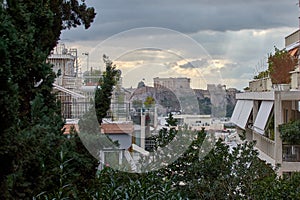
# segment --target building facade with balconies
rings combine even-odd
[[[300,93],[299,62],[292,72],[290,72],[291,78],[290,84],[272,84],[271,79],[267,77],[250,81],[248,90],[244,93],[240,93],[236,94],[237,102],[230,121],[236,125],[238,134],[245,134],[246,140],[251,141],[256,141],[256,147],[259,152],[259,157],[274,166],[279,166],[278,175],[288,174],[296,171],[300,171],[300,144],[292,142],[283,141],[280,127],[291,123],[291,122],[300,120]],[[299,60],[299,30],[298,30],[285,38],[286,48],[285,48],[291,56],[293,56]],[[300,129],[292,132],[300,135]]]
[[[273,165],[274,167],[279,165],[278,175],[295,171],[300,171],[300,145],[294,145],[283,142],[280,136],[279,126],[295,120],[300,120],[300,91],[268,91],[266,92],[254,92],[240,93],[236,95],[237,101],[231,120],[237,127],[237,132],[241,134],[245,133],[246,140],[251,141],[256,140],[256,147],[259,151],[259,157],[264,160]]]

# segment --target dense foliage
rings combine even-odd
[[[300,144],[300,120],[295,120],[297,121],[291,121],[285,124],[279,125],[279,128],[280,136],[284,142],[286,142],[290,144]]]
[[[271,80],[273,84],[286,84],[290,83],[291,79],[290,78],[290,71],[294,71],[296,64],[297,66],[297,59],[289,54],[285,49],[281,50],[275,47],[275,52],[274,54],[270,54],[268,58],[268,72],[270,76]]]
[[[149,109],[150,108],[154,106],[155,104],[155,99],[151,96],[147,96],[144,103],[145,108]]]
[[[100,78],[98,86],[96,89],[95,94],[95,105],[96,113],[99,124],[101,124],[102,123],[102,119],[107,116],[107,112],[110,108],[111,103],[111,99],[114,87],[117,83],[119,76],[119,72],[116,68],[116,67],[108,57],[104,55],[103,58],[104,62],[106,65],[106,70]]]
[[[158,135],[156,135],[149,137],[149,139],[154,141],[155,143],[154,148],[156,151],[159,147],[163,147],[170,143],[174,138],[178,132],[175,128],[177,124],[177,119],[174,119],[172,114],[170,113],[166,121],[167,123],[166,125],[170,127],[169,130],[166,128],[164,128],[160,129]]]
[[[278,177],[272,176],[266,177],[264,180],[256,182],[253,186],[251,197],[254,199],[288,199],[299,200],[300,198],[300,173],[295,173],[291,176]]]
[[[56,76],[53,72],[50,64],[46,63],[47,56],[56,44],[62,30],[84,24],[87,29],[95,16],[94,8],[88,8],[85,3],[76,1],[50,0],[43,1],[37,0],[30,1],[9,0],[0,2],[0,30],[1,34],[0,47],[1,57],[0,80],[0,119],[1,123],[0,136],[0,161],[1,165],[0,174],[0,199],[30,199],[41,192],[57,190],[62,186],[60,168],[65,158],[73,158],[69,163],[67,183],[71,185],[81,179],[73,191],[80,190],[89,181],[89,177],[93,172],[94,168],[85,168],[84,165],[88,163],[88,166],[95,164],[77,138],[68,140],[62,133],[63,121],[60,114],[60,108],[52,91],[52,84]]]
[[[107,168],[100,172],[98,181],[98,185],[92,193],[98,195],[96,199],[243,199],[246,197],[256,197],[257,194],[253,190],[268,181],[270,177],[275,177],[275,173],[268,165],[257,158],[257,152],[254,148],[254,143],[250,143],[246,142],[230,150],[229,146],[218,140],[215,145],[211,146],[211,152],[206,152],[202,156],[203,148],[209,148],[210,143],[205,143],[206,132],[204,130],[197,132],[196,136],[185,152],[169,165],[165,166],[164,162],[167,157],[168,151],[160,152],[159,156],[149,157],[142,158],[141,163],[146,172],[140,174],[120,172]],[[173,129],[168,130],[164,129],[155,140],[159,143],[154,150],[157,150],[173,140],[175,140],[180,131]],[[171,115],[168,122],[175,123]],[[181,148],[184,143],[178,143],[177,148]],[[185,129],[184,133],[188,134],[192,132]],[[156,170],[149,170],[160,165]],[[173,149],[173,156],[177,151]]]

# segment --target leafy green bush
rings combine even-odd
[[[296,120],[298,121],[292,121],[288,123],[280,125],[279,124],[280,137],[282,138],[283,142],[286,142],[292,144],[300,144],[300,120]]]

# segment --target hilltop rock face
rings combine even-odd
[[[155,88],[146,86],[144,87],[140,87],[133,91],[129,99],[131,103],[138,100],[138,101],[145,102],[146,98],[150,96],[151,98],[152,96],[155,100],[156,105],[158,108],[158,114],[165,114],[169,112],[175,111],[179,111],[181,110],[180,103],[175,93],[170,90],[166,88]]]
[[[217,117],[225,117],[226,115],[226,95],[226,91],[225,86],[219,85],[209,84],[208,86],[207,84],[207,89],[210,94],[210,98],[212,106],[212,116]]]
[[[242,92],[234,88],[228,88],[226,91],[226,117],[231,117],[232,114],[237,101],[236,98],[236,94]]]
[[[161,87],[157,88],[145,86],[144,87],[140,87],[133,91],[129,99],[130,102],[137,100],[144,102],[148,96],[154,97],[158,110],[158,114],[166,114],[169,112],[179,112],[183,114],[196,114],[211,115],[214,117],[230,117],[233,111],[234,107],[236,103],[235,95],[239,92],[237,89],[231,88],[227,89],[223,86],[217,85],[210,85],[207,90],[199,89],[189,89],[171,90],[165,87]]]
[[[210,114],[214,117],[230,117],[232,114],[234,107],[236,103],[236,97],[235,99],[236,93],[237,93],[241,92],[234,88],[231,88],[225,89],[225,87],[219,85],[217,86],[211,85],[210,87],[209,85],[207,90],[200,89],[196,89],[194,90],[199,102],[200,110],[200,114]]]

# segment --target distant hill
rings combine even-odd
[[[214,117],[231,117],[236,101],[235,94],[241,92],[234,88],[222,89],[218,86],[208,88],[208,90],[200,89],[195,89],[175,91],[163,87],[157,88],[147,86],[143,86],[136,89],[131,89],[131,93],[128,99],[131,102],[135,101],[139,101],[144,102],[147,97],[150,96],[154,98],[156,103],[158,106],[158,114],[165,114],[169,112],[181,112],[187,114],[196,114],[211,115]],[[190,105],[189,100],[192,102],[198,102],[198,106],[197,109]]]

